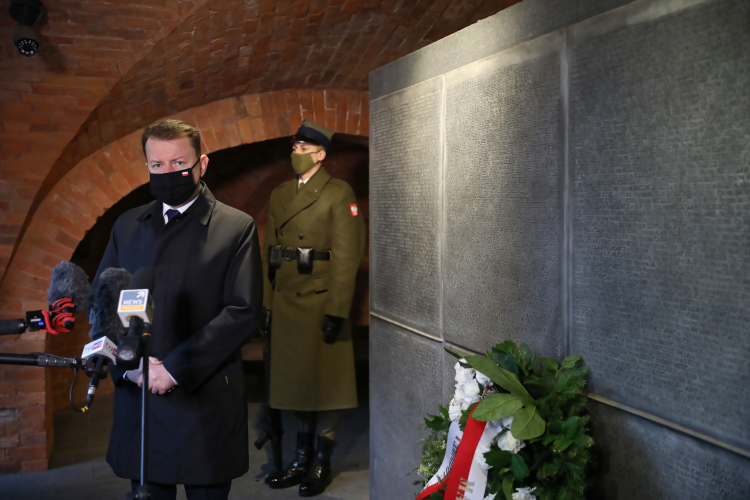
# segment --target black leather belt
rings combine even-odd
[[[300,253],[300,249],[288,247],[281,250],[281,255],[284,260],[289,261],[298,260]],[[328,261],[331,259],[331,251],[320,252],[316,251],[312,251],[312,256],[313,260]],[[303,248],[302,251],[310,251],[313,249],[307,248]]]

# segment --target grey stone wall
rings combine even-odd
[[[403,475],[418,464],[417,425],[439,403],[447,403],[453,388],[453,359],[442,352],[444,344],[478,352],[508,338],[529,343],[536,351],[557,358],[580,353],[591,368],[592,426],[599,456],[591,499],[750,498],[750,203],[750,2],[746,0],[528,0],[371,73],[371,337],[372,499],[410,498],[417,491]]]

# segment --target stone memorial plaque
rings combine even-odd
[[[730,0],[703,3],[665,17],[580,40],[571,52],[571,160],[573,191],[573,267],[571,352],[581,354],[593,372],[591,387],[595,393],[654,414],[746,450],[750,450],[750,245],[750,3]]]
[[[418,429],[419,423],[423,421],[427,413],[436,413],[442,397],[442,343],[425,338],[377,318],[371,318],[370,402],[370,429],[371,451],[370,478],[371,496],[372,500],[390,500],[398,498],[414,498],[420,487],[411,484],[419,478],[415,474],[405,475],[420,463],[421,451],[417,441],[425,436],[426,432]]]
[[[488,74],[447,86],[446,115],[444,302],[445,339],[480,352],[507,339],[528,343],[541,355],[557,357],[561,354],[560,295],[562,220],[560,185],[563,164],[559,54],[553,53],[501,68]]]
[[[726,500],[745,500],[750,497],[750,459],[642,418],[591,400],[590,405],[592,417],[590,427],[596,444],[593,450],[596,460],[592,474],[595,486],[589,498],[655,500],[673,499],[688,500],[704,500],[710,498]]]
[[[438,81],[418,86],[392,98],[371,103],[370,214],[371,239],[370,254],[371,305],[373,311],[439,338],[440,306],[440,285],[439,281],[440,249],[439,199],[441,154],[440,135],[441,90]]]

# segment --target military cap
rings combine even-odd
[[[310,143],[322,146],[327,149],[330,146],[332,137],[334,132],[316,123],[311,120],[305,119],[294,136],[293,137],[292,142],[303,142]]]

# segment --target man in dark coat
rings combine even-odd
[[[177,484],[184,484],[188,499],[227,499],[232,480],[244,474],[249,468],[247,408],[244,395],[241,348],[262,322],[262,266],[255,223],[251,216],[218,202],[200,178],[205,174],[209,159],[200,153],[200,131],[184,122],[169,120],[148,127],[142,136],[155,202],[128,211],[117,219],[96,277],[109,267],[125,268],[132,273],[143,267],[153,268],[155,279],[149,386],[151,393],[148,411],[147,478],[153,500],[175,499]],[[133,491],[137,490],[140,461],[140,396],[141,372],[109,367],[115,384],[114,420],[106,459],[117,476],[133,480]],[[91,286],[92,299],[98,288],[98,277]]]
[[[293,138],[291,161],[298,178],[282,184],[271,193],[265,244],[283,254],[276,264],[269,263],[271,274],[264,289],[264,307],[271,312],[271,361],[270,404],[272,408],[295,411],[298,429],[296,458],[284,471],[281,477],[272,478],[267,482],[273,490],[299,485],[299,495],[305,497],[321,494],[331,481],[330,458],[335,440],[340,410],[357,407],[354,358],[349,314],[354,296],[356,275],[364,254],[365,226],[352,189],[346,182],[331,177],[322,166],[334,132],[306,119]],[[314,257],[307,267],[301,266],[298,257],[302,250]]]

